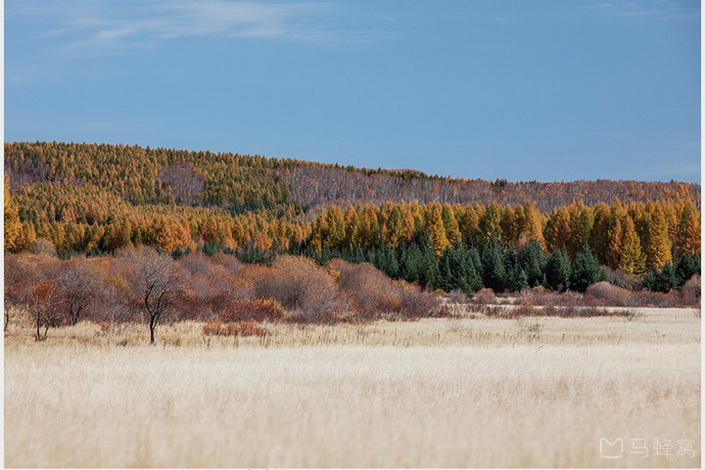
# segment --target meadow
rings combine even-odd
[[[147,326],[130,324],[102,325],[86,322],[53,330],[46,341],[33,341],[31,324],[13,323],[5,335],[5,466],[10,467],[583,467],[700,467],[700,312],[694,309],[640,309],[637,316],[566,318],[536,316],[517,319],[493,318],[468,312],[455,318],[331,325],[263,324],[269,335],[262,337],[203,336],[203,323],[183,322],[159,326],[158,345],[149,347]],[[622,440],[622,457],[610,459],[617,448],[600,448],[600,439]]]

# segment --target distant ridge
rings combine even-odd
[[[480,179],[458,179],[430,176],[416,169],[376,170],[331,164],[233,154],[120,145],[36,142],[38,143],[5,143],[5,170],[13,190],[48,183],[83,187],[87,185],[115,195],[132,204],[171,204],[191,206],[219,207],[236,212],[292,207],[305,209],[340,205],[394,202],[519,205],[531,201],[543,213],[578,201],[587,205],[612,202],[618,199],[625,203],[688,199],[700,207],[700,184],[603,180],[543,183],[537,182],[510,182],[499,179],[493,182]]]

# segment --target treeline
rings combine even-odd
[[[292,206],[301,209],[326,207],[332,204],[340,205],[393,202],[468,204],[522,205],[525,201],[534,201],[538,209],[545,212],[577,202],[589,205],[611,202],[618,198],[626,203],[673,200],[689,200],[699,206],[700,186],[696,184],[598,180],[551,183],[472,180],[445,178],[412,170],[376,170],[310,162],[226,153],[200,152],[121,145],[36,142],[38,143],[5,143],[5,167],[13,189],[32,184],[57,183],[92,186],[136,204],[174,204],[217,206],[236,213],[266,209],[287,209]]]
[[[468,181],[428,176],[412,170],[369,170],[255,156],[106,145],[47,143],[5,144],[5,250],[57,253],[62,259],[80,254],[99,255],[112,254],[127,247],[145,245],[177,257],[196,251],[234,254],[247,263],[271,263],[277,255],[302,254],[324,263],[333,258],[370,262],[392,277],[418,283],[423,287],[447,289],[460,288],[470,293],[482,286],[500,290],[540,284],[555,288],[583,289],[574,272],[557,283],[546,269],[550,259],[563,258],[576,265],[583,255],[610,269],[643,278],[645,286],[658,291],[678,287],[682,276],[674,274],[678,265],[700,254],[699,185],[597,181],[548,184]],[[540,272],[522,264],[527,250],[540,250],[545,262]],[[368,200],[372,203],[335,205],[317,209],[326,198],[342,201]],[[491,258],[502,258],[503,273],[486,265]],[[494,201],[525,201],[537,196],[539,203],[503,204]],[[488,203],[454,204],[437,202],[478,200]],[[579,201],[611,201],[586,205]],[[409,199],[429,202],[388,202]]]
[[[643,275],[651,267],[660,267],[685,254],[700,254],[700,213],[693,203],[685,201],[677,203],[626,204],[619,202],[587,206],[577,203],[542,215],[531,203],[517,206],[482,205],[464,206],[433,203],[423,206],[416,204],[394,204],[350,206],[344,210],[335,206],[322,211],[313,224],[310,245],[316,250],[329,249],[345,254],[361,249],[387,245],[394,249],[416,243],[426,237],[429,247],[439,258],[446,248],[462,242],[469,247],[486,245],[492,238],[516,252],[533,241],[547,254],[562,248],[573,258],[587,244],[601,264],[635,275]]]
[[[508,291],[514,292],[541,286],[558,292],[569,291],[583,292],[592,284],[605,281],[633,290],[638,290],[644,287],[652,291],[667,292],[680,288],[695,274],[700,274],[701,267],[699,255],[683,253],[674,264],[668,260],[662,268],[652,268],[643,279],[601,265],[587,243],[572,257],[563,246],[546,254],[538,241],[533,241],[519,248],[502,244],[493,236],[490,241],[480,246],[468,244],[462,240],[446,247],[437,257],[429,238],[394,248],[387,244],[379,246],[342,251],[325,247],[320,251],[310,247],[295,253],[312,258],[322,265],[334,259],[342,259],[354,263],[370,263],[392,278],[414,283],[430,290],[440,289],[446,292],[460,290],[470,297],[483,288],[490,288],[496,293]],[[262,255],[257,259],[249,251],[241,259],[248,261],[266,261],[267,257]]]
[[[235,215],[223,209],[169,205],[150,205],[136,206],[96,188],[70,185],[32,185],[6,197],[6,249],[15,252],[28,250],[35,239],[45,239],[51,242],[60,256],[65,257],[79,253],[106,254],[127,246],[147,245],[168,253],[184,253],[200,249],[246,253],[306,253],[312,256],[326,252],[335,253],[342,257],[368,258],[380,249],[392,249],[400,259],[403,250],[426,247],[439,259],[445,250],[461,243],[468,248],[482,248],[493,238],[514,254],[534,241],[547,256],[561,248],[573,259],[586,245],[602,265],[641,277],[651,268],[660,269],[687,254],[700,254],[700,210],[690,201],[630,204],[619,202],[589,206],[578,203],[543,214],[531,203],[518,206],[429,204],[421,205],[414,203],[350,206],[344,209],[335,206],[322,210],[313,221],[296,209],[251,212]]]
[[[57,143],[5,143],[5,170],[14,189],[27,184],[62,183],[80,186],[92,186],[137,205],[148,204],[168,204],[188,202],[206,206],[218,206],[237,212],[288,206],[290,187],[275,170],[290,165],[294,161],[226,153],[196,152],[159,148],[155,149],[124,145]]]
[[[350,204],[369,204],[379,205],[385,202],[414,202],[425,204],[433,202],[455,204],[481,204],[518,205],[532,200],[540,211],[545,212],[577,202],[589,205],[614,202],[617,198],[627,203],[687,199],[699,206],[700,190],[699,185],[674,182],[670,183],[603,180],[543,183],[537,182],[511,182],[501,179],[493,181],[427,177],[408,172],[401,174],[378,173],[370,174],[349,169],[323,167],[314,165],[296,165],[283,172],[284,177],[291,185],[291,197],[297,204],[308,207],[325,207],[335,204],[342,206]]]

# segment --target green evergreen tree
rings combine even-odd
[[[675,266],[675,275],[678,288],[679,287],[686,283],[694,274],[700,274],[701,270],[701,258],[697,255],[687,253],[680,257]]]
[[[507,285],[507,273],[505,268],[504,255],[504,251],[496,235],[493,234],[488,243],[482,249],[481,255],[482,269],[482,278],[484,286],[492,289],[496,292],[502,292]]]
[[[478,273],[474,264],[470,253],[462,244],[457,243],[444,250],[438,262],[439,277],[438,282],[438,287],[448,291],[456,289],[461,289],[469,295],[471,295],[482,287],[482,280]]]
[[[535,287],[543,284],[546,258],[539,242],[534,241],[524,246],[524,248],[519,252],[517,262],[518,267],[526,273],[529,288],[530,287]]]
[[[561,247],[553,251],[546,263],[545,273],[547,285],[550,289],[561,291],[564,291],[570,288],[571,271],[571,263],[569,257],[565,248]]]
[[[402,249],[402,253],[400,259],[400,277],[408,282],[414,282],[418,283],[420,281],[423,261],[423,254],[417,243],[412,243],[411,245]]]
[[[591,285],[603,279],[598,259],[592,252],[587,242],[583,247],[582,251],[577,254],[573,263],[570,285],[572,289],[583,292]]]
[[[521,291],[521,290],[529,287],[528,277],[525,271],[516,265],[514,270],[512,272],[510,279],[510,286],[513,291]]]
[[[388,276],[394,279],[399,278],[399,266],[395,250],[389,245],[385,243],[377,250],[376,262],[375,266]]]
[[[667,262],[660,271],[655,267],[651,268],[644,277],[643,282],[644,286],[650,291],[667,293],[678,286],[678,281],[675,268],[671,262]]]

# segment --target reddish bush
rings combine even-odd
[[[336,258],[327,264],[328,271],[334,273],[340,287],[350,299],[361,316],[368,319],[381,315],[393,314],[405,318],[414,318],[444,314],[442,302],[438,297],[421,291],[418,286],[401,281],[394,281],[369,263],[353,264]]]
[[[604,274],[605,278],[609,283],[624,287],[625,289],[633,291],[640,290],[643,284],[641,279],[634,275],[618,270],[611,269],[607,266],[601,266],[602,273]]]
[[[349,301],[340,291],[331,274],[308,258],[288,256],[284,256],[277,259],[271,268],[260,266],[247,266],[242,275],[246,279],[250,280],[254,287],[255,297],[275,300],[292,313],[290,319],[298,321],[323,323],[337,321],[345,318],[349,313],[350,308]]]
[[[279,302],[271,299],[253,299],[244,301],[231,301],[226,304],[221,312],[220,317],[223,321],[230,322],[254,321],[258,322],[269,321],[278,321],[284,319],[286,311]]]
[[[701,275],[695,274],[680,288],[678,292],[680,304],[684,306],[695,307],[699,307],[701,300]]]
[[[627,290],[616,286],[607,282],[599,282],[586,288],[585,296],[602,301],[603,305],[614,306],[631,306],[630,292]]]
[[[211,261],[223,267],[228,274],[232,276],[236,276],[242,273],[245,268],[245,265],[237,259],[237,257],[223,253],[218,253],[210,257]]]
[[[492,289],[490,288],[483,288],[474,295],[473,302],[479,304],[494,304],[498,301]]]

